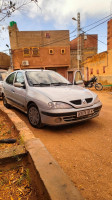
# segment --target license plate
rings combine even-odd
[[[77,112],[77,117],[79,117],[91,114],[95,113],[94,112],[94,110],[92,109],[88,110],[85,110]]]

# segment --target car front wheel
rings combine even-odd
[[[43,126],[43,124],[41,122],[41,117],[39,111],[37,107],[34,103],[31,103],[28,107],[28,118],[31,125],[36,128],[42,128]]]

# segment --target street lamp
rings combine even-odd
[[[73,17],[72,20],[76,20],[77,22],[77,19]]]
[[[81,48],[80,35],[80,13],[77,13],[77,19],[74,17],[71,19],[77,21],[77,41],[78,39],[77,44],[77,57],[78,69],[78,71],[80,67],[81,53]]]

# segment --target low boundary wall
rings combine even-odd
[[[37,178],[36,184],[38,188],[41,188],[41,191],[38,192],[42,194],[40,200],[84,200],[83,198],[72,182],[69,178],[64,172],[58,164],[50,154],[42,142],[37,138],[35,138],[33,134],[23,121],[12,111],[0,105],[0,109],[4,114],[8,116],[8,117],[14,125],[24,143],[26,149],[28,153],[29,160],[33,163],[34,168],[34,172],[35,179]]]

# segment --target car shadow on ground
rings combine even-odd
[[[60,134],[60,132],[64,134],[72,134],[75,130],[77,133],[81,130],[85,130],[89,128],[95,127],[97,124],[98,123],[97,120],[91,119],[89,120],[87,120],[80,122],[69,124],[62,125],[52,126],[45,125],[41,130],[43,131],[41,132],[46,132]],[[40,130],[40,129],[32,127],[29,122],[27,116],[28,115],[18,109],[13,107],[11,107],[11,110],[20,118],[21,118],[32,131],[34,130],[34,131],[38,130],[36,131]],[[0,102],[2,105],[1,101],[2,103],[2,99],[0,99]],[[83,131],[82,132],[83,134]]]

